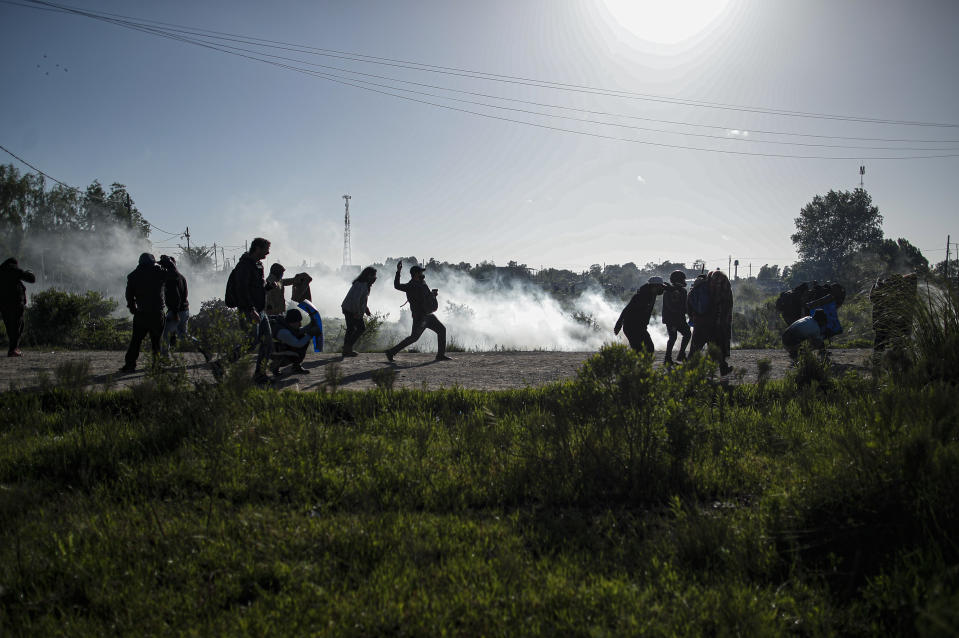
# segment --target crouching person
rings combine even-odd
[[[311,336],[304,334],[300,327],[303,320],[301,312],[296,309],[291,309],[283,315],[270,316],[270,325],[275,342],[270,367],[274,376],[278,376],[281,368],[287,365],[291,365],[291,371],[300,374],[306,374],[310,373],[302,365]]]
[[[801,318],[792,323],[782,335],[783,344],[794,363],[798,358],[799,351],[801,344],[805,341],[809,341],[814,348],[824,350],[824,339],[827,322],[827,316],[824,310],[820,308],[815,311],[813,315]]]

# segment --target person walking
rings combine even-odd
[[[663,294],[666,288],[662,278],[654,275],[633,295],[616,322],[613,332],[617,336],[622,329],[633,351],[641,352],[645,351],[652,354],[655,348],[647,328],[657,296]]]
[[[18,259],[11,257],[0,264],[0,308],[9,341],[7,357],[22,357],[19,347],[20,339],[24,329],[24,316],[26,304],[26,289],[23,282],[36,283],[36,276],[30,271],[19,268]]]
[[[239,258],[231,276],[233,280],[233,298],[241,317],[241,321],[246,329],[250,331],[252,342],[258,347],[258,351],[254,373],[254,380],[259,384],[269,380],[263,369],[263,364],[273,353],[273,342],[270,325],[265,311],[267,286],[264,276],[264,269],[262,261],[270,252],[271,243],[266,238],[258,237],[252,240],[248,251]]]
[[[163,334],[161,338],[161,352],[165,354],[169,348],[176,345],[178,335],[185,340],[187,336],[187,324],[190,316],[188,298],[188,287],[185,277],[177,269],[175,260],[172,256],[161,255],[159,263],[165,274],[164,297],[167,312]]]
[[[727,360],[730,355],[732,312],[733,301],[731,287],[728,277],[719,268],[705,276],[699,275],[687,297],[687,308],[694,324],[689,353],[700,352],[706,344],[714,344],[718,350],[720,374],[724,376],[730,373],[732,369]]]
[[[664,363],[673,364],[672,353],[678,334],[682,335],[677,361],[682,363],[686,358],[686,350],[691,337],[691,332],[686,319],[686,306],[687,296],[685,271],[677,270],[670,274],[670,281],[663,294],[663,304],[662,319],[667,329],[668,338]]]
[[[133,317],[131,341],[125,356],[125,363],[120,372],[129,373],[135,371],[143,338],[149,333],[154,360],[160,352],[160,344],[165,322],[164,307],[164,291],[166,274],[156,262],[153,254],[144,252],[140,255],[137,268],[128,275],[125,293],[127,306]]]
[[[346,331],[342,353],[344,357],[353,357],[359,355],[353,348],[358,339],[365,331],[364,315],[372,316],[368,306],[368,299],[372,285],[376,282],[377,274],[376,269],[371,266],[363,269],[359,276],[353,280],[351,287],[340,307],[345,315]]]
[[[437,297],[438,291],[434,289],[430,290],[425,281],[425,268],[413,265],[410,269],[410,281],[404,284],[400,283],[402,261],[399,260],[394,278],[394,288],[406,293],[412,316],[412,330],[409,336],[385,352],[386,358],[392,363],[396,354],[419,339],[423,332],[428,328],[437,334],[437,361],[453,360],[445,354],[446,347],[446,328],[436,317],[434,313],[438,307]]]
[[[279,263],[275,263],[271,265],[269,274],[265,281],[267,285],[265,310],[268,315],[283,315],[286,311],[285,286],[291,286],[294,282],[294,278],[284,278],[285,268]]]

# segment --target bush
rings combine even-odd
[[[51,288],[34,294],[26,311],[25,341],[31,345],[71,347],[86,349],[116,349],[125,347],[129,340],[131,323],[129,319],[112,317],[112,313],[118,308],[118,302],[95,291],[88,291],[84,294],[71,293]]]

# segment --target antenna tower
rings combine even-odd
[[[345,201],[345,226],[344,237],[343,260],[343,266],[347,266],[351,265],[351,249],[350,226],[349,203],[351,196],[347,194],[342,196]]]

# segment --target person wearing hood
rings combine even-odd
[[[663,294],[666,288],[662,278],[654,275],[642,286],[638,289],[620,315],[614,327],[613,333],[617,336],[622,329],[632,349],[638,352],[645,351],[651,354],[654,352],[654,345],[647,328],[657,296]]]
[[[133,317],[131,341],[126,353],[125,364],[119,371],[124,372],[135,372],[143,337],[149,334],[154,357],[160,353],[160,344],[165,322],[164,307],[164,290],[166,274],[156,263],[154,256],[150,253],[140,254],[138,267],[128,275],[125,293],[127,306]]]
[[[19,347],[19,343],[24,327],[24,315],[26,304],[26,289],[23,282],[35,283],[37,277],[30,271],[19,268],[17,258],[10,257],[0,265],[0,308],[9,341],[7,357],[22,357]]]
[[[402,261],[398,261],[397,267],[394,279],[394,288],[406,293],[412,316],[412,334],[385,352],[386,357],[391,363],[394,359],[395,355],[406,347],[416,342],[425,330],[429,329],[435,332],[437,336],[437,350],[436,361],[453,360],[444,353],[446,349],[446,332],[445,327],[436,317],[434,313],[438,307],[437,297],[438,291],[434,289],[430,289],[425,282],[425,269],[420,266],[411,266],[410,271],[410,281],[404,284],[400,282],[402,266]]]
[[[187,324],[190,316],[188,298],[188,287],[185,277],[177,269],[175,260],[172,256],[161,255],[159,263],[165,274],[164,298],[167,311],[164,330],[161,340],[161,352],[166,353],[168,348],[176,345],[178,335],[182,338],[187,338]]]
[[[377,270],[371,266],[363,269],[359,276],[353,280],[351,287],[340,307],[345,315],[346,331],[342,355],[345,357],[359,356],[353,349],[356,342],[365,331],[364,315],[372,316],[368,306],[368,300],[371,289],[377,278]]]
[[[294,282],[294,278],[284,278],[285,268],[279,263],[275,263],[271,265],[269,274],[266,279],[266,285],[267,285],[265,310],[268,315],[277,315],[286,313],[285,286],[291,286]]]
[[[664,363],[673,364],[672,353],[678,334],[682,335],[677,361],[682,363],[686,358],[686,350],[691,336],[691,332],[686,319],[686,306],[687,296],[685,271],[677,270],[670,274],[670,283],[666,286],[663,296],[662,320],[667,329],[668,338]]]

